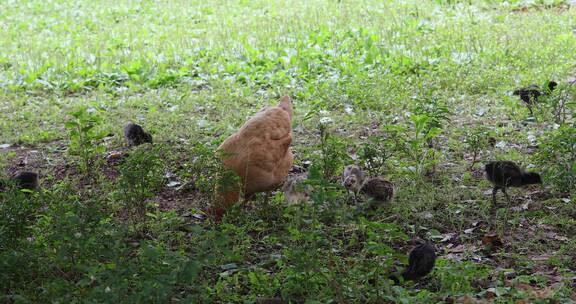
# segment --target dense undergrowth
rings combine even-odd
[[[201,1],[73,1],[5,1],[0,3],[0,164],[4,177],[20,170],[40,171],[43,189],[29,194],[9,187],[0,194],[0,300],[7,303],[109,303],[249,303],[277,299],[299,303],[434,303],[438,302],[565,303],[575,301],[576,129],[575,112],[576,10],[570,1],[230,1],[225,4]],[[225,173],[214,157],[215,148],[250,116],[285,93],[294,98],[293,145],[297,164],[310,172],[307,183],[313,187],[312,202],[289,206],[278,192],[265,205],[263,197],[233,208],[219,225],[200,216],[212,198],[217,176]],[[512,191],[513,202],[498,209],[492,222],[490,201],[491,185],[481,177],[484,162],[508,158],[544,175],[544,186]],[[344,164],[359,163],[373,175],[383,175],[395,183],[397,194],[393,204],[374,210],[356,205],[340,185],[339,176]],[[435,243],[439,257],[434,272],[422,281],[393,285],[388,276],[406,266],[408,250],[420,239]],[[533,119],[512,91],[519,87],[552,79],[560,82],[559,88],[535,106]],[[129,120],[141,123],[152,132],[156,143],[126,150],[122,137],[122,125]],[[495,231],[503,245],[497,248],[486,247],[482,237]],[[128,155],[120,160],[113,157],[115,149]]]

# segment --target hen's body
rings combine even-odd
[[[288,96],[284,96],[278,106],[264,108],[242,126],[239,131],[232,135],[223,142],[218,149],[223,155],[223,161],[225,166],[235,172],[241,179],[240,185],[222,193],[219,209],[216,213],[222,213],[235,202],[239,199],[240,192],[244,193],[245,197],[249,197],[256,193],[274,190],[280,186],[292,166],[293,156],[289,147],[292,141],[291,126],[292,108],[291,101]]]

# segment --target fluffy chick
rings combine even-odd
[[[394,195],[394,188],[393,184],[389,181],[381,177],[372,177],[365,180],[360,190],[360,192],[369,198],[378,203],[385,203],[389,202],[393,199]]]
[[[286,201],[290,204],[296,204],[304,202],[309,201],[312,190],[310,186],[303,184],[303,181],[306,180],[306,176],[302,174],[297,175],[289,175],[284,183],[282,190],[284,194]]]
[[[24,171],[15,176],[14,179],[19,187],[22,189],[35,190],[39,188],[39,176],[38,174],[34,172]]]
[[[542,183],[541,177],[538,173],[526,172],[520,168],[517,164],[511,161],[493,161],[485,165],[486,178],[494,185],[492,194],[493,198],[493,205],[496,205],[496,195],[498,190],[501,189],[509,202],[510,200],[505,188],[512,187],[519,187],[531,184],[537,184]]]
[[[417,280],[429,274],[433,269],[435,264],[436,256],[435,249],[432,245],[428,243],[424,243],[417,246],[410,252],[409,257],[409,264],[405,271],[401,274],[404,280]]]
[[[137,146],[146,143],[152,143],[152,137],[149,133],[145,132],[143,128],[139,125],[131,122],[124,127],[124,135],[130,146]]]
[[[364,172],[359,166],[355,165],[349,165],[344,168],[342,179],[342,184],[347,190],[355,195],[359,192],[366,177]]]
[[[10,184],[14,184],[18,189],[37,190],[39,187],[39,177],[37,173],[27,171],[23,171],[12,178],[12,182],[0,180],[0,190],[4,190],[5,187]]]
[[[513,95],[519,96],[521,100],[525,102],[532,116],[533,115],[532,106],[538,99],[542,95],[548,95],[555,89],[558,84],[554,81],[549,81],[544,89],[536,85],[532,85],[525,87],[517,89],[513,91]]]

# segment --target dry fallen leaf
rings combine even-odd
[[[427,211],[426,212],[422,212],[420,215],[421,218],[429,220],[433,218],[434,217],[432,213]]]
[[[556,239],[554,240],[565,242],[565,241],[569,241],[569,238],[565,237],[566,236],[559,235],[555,232],[551,231],[549,231],[545,233],[547,237],[547,238],[552,239]]]
[[[175,187],[181,184],[179,183],[181,182],[175,181],[170,181],[167,185],[167,187]]]
[[[441,238],[440,242],[447,242],[452,240],[456,237],[456,233],[445,233],[447,234],[442,234],[442,240]]]
[[[493,234],[489,234],[485,235],[482,239],[482,242],[485,247],[486,250],[490,251],[494,251],[499,248],[503,247],[503,242],[497,234],[491,233]]]
[[[527,202],[519,206],[512,207],[511,210],[515,212],[519,212],[528,210],[530,206],[530,202]]]
[[[531,260],[534,261],[546,261],[553,255],[549,254],[544,254],[540,255],[535,255],[530,257]]]
[[[523,283],[518,283],[520,284],[516,284],[515,286],[517,289],[526,290],[526,291],[534,289],[531,287],[533,286]]]
[[[485,303],[489,303],[483,300],[478,300],[471,296],[467,295],[463,296],[462,296],[456,299],[456,303],[468,304]]]
[[[495,299],[497,295],[496,294],[493,290],[495,289],[493,288],[491,288],[487,290],[485,294],[485,298],[488,300],[492,300],[491,301]]]
[[[281,298],[277,297],[273,298],[258,298],[257,301],[258,304],[280,304],[285,303]]]
[[[463,244],[457,246],[453,248],[451,248],[447,251],[449,252],[454,253],[461,253],[466,251],[466,249],[465,245],[461,245]]]
[[[107,159],[109,161],[111,161],[119,159],[123,156],[123,153],[118,151],[112,151],[108,154]]]
[[[551,298],[553,297],[555,292],[554,290],[555,289],[550,286],[547,287],[542,289],[534,289],[534,296],[538,299],[546,299]]]

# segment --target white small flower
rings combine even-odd
[[[333,122],[332,118],[328,117],[324,117],[320,118],[320,124],[325,125],[327,125]]]
[[[73,235],[77,238],[79,238],[83,235],[79,232],[77,232]]]
[[[178,105],[174,105],[170,107],[167,109],[167,111],[172,112],[176,111],[178,109]]]
[[[353,107],[350,105],[346,105],[345,107],[345,111],[348,115],[352,115],[354,114]]]
[[[96,56],[93,54],[88,54],[86,57],[86,62],[89,64],[93,64],[96,60]]]
[[[495,145],[497,148],[504,149],[506,147],[506,143],[505,141],[501,141],[499,142]]]
[[[203,119],[200,119],[202,120],[197,121],[197,126],[201,128],[203,128],[207,126],[208,126],[209,123],[207,123],[209,122]]]
[[[107,286],[104,291],[106,292],[104,293],[108,293],[111,292],[111,288]]]
[[[531,132],[527,135],[527,139],[530,144],[531,145],[535,145],[537,144],[537,140],[536,136],[532,133]]]

